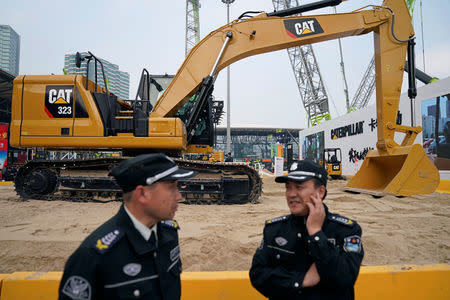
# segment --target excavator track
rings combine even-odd
[[[102,159],[78,160],[36,160],[30,161],[19,169],[14,180],[16,193],[22,198],[27,199],[46,200],[50,201],[59,200],[78,202],[100,201],[104,202],[121,199],[121,189],[116,183],[113,178],[107,176],[108,171],[121,162],[125,158],[100,158]]]
[[[119,158],[104,158],[84,160],[33,160],[20,167],[14,180],[16,193],[23,199],[31,199],[52,201],[59,200],[77,202],[99,202],[120,201],[122,197],[122,191],[113,178],[108,175],[109,171],[128,157]],[[262,191],[262,181],[255,169],[244,164],[199,162],[173,158],[181,168],[196,170],[199,174],[193,178],[179,181],[179,189],[184,198],[184,202],[190,204],[233,204],[256,203]]]
[[[234,204],[257,203],[262,191],[262,180],[257,171],[253,168],[243,163],[227,163],[213,162],[215,163],[178,159],[174,159],[179,167],[198,171],[200,174],[194,178],[184,181],[180,181],[179,188],[185,199],[185,203],[200,204]],[[183,187],[187,184],[187,188]]]

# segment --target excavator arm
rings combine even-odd
[[[344,37],[361,35],[373,32],[376,75],[376,96],[378,131],[377,151],[371,154],[377,158],[382,157],[381,161],[372,160],[371,166],[362,168],[364,175],[355,177],[349,185],[359,191],[372,191],[405,195],[413,193],[434,191],[439,180],[439,174],[432,164],[427,164],[425,154],[412,145],[417,134],[421,132],[421,127],[396,125],[396,121],[408,43],[414,35],[411,19],[406,3],[400,0],[387,0],[380,6],[368,6],[349,13],[286,17],[279,15],[262,13],[252,18],[238,19],[210,33],[193,48],[178,71],[171,83],[155,105],[151,117],[173,117],[180,107],[196,93],[205,94],[205,90],[212,94],[212,85],[220,70],[237,61],[250,56],[292,47],[315,43]],[[387,188],[398,174],[404,177],[401,186],[406,183],[412,172],[416,172],[418,177],[431,179],[423,184],[427,188],[406,192],[397,184],[395,188]],[[400,172],[411,150],[427,167],[424,169],[408,166],[408,171]],[[396,163],[399,167],[387,177],[383,174],[393,156],[403,156]],[[375,169],[381,170],[376,176],[386,177],[374,186],[370,183],[374,177],[369,174]],[[394,136],[397,131],[406,134],[401,145],[395,143]],[[412,180],[413,186],[417,186],[417,181]]]
[[[404,1],[387,0],[380,6],[371,6],[372,9],[360,10],[349,13],[296,17],[286,17],[268,16],[266,12],[249,19],[238,19],[212,32],[197,44],[191,51],[166,90],[155,105],[151,117],[169,117],[174,116],[178,109],[198,91],[203,80],[209,76],[216,77],[221,70],[231,64],[246,57],[296,46],[315,43],[340,38],[365,34],[374,32],[374,49],[377,79],[376,83],[378,120],[380,124],[388,124],[391,128],[395,127],[395,122],[402,82],[408,44],[408,39],[414,35],[410,14]],[[395,145],[394,136],[394,130],[384,128],[380,125],[378,142],[381,148],[387,151]],[[421,132],[417,127],[413,132]]]
[[[193,94],[197,92],[204,78],[211,74],[215,78],[220,70],[233,63],[246,57],[287,48],[350,36],[354,36],[374,32],[374,41],[375,55],[379,66],[384,65],[377,74],[379,89],[384,91],[382,97],[398,98],[402,80],[408,38],[414,34],[409,13],[405,3],[401,1],[388,0],[381,6],[349,13],[296,17],[285,17],[269,16],[265,12],[250,19],[238,19],[210,33],[193,48],[180,68],[169,86],[156,104],[151,117],[169,117],[174,115],[178,110]],[[221,51],[226,43],[225,48],[221,56]]]

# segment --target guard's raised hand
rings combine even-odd
[[[314,192],[310,197],[311,202],[305,202],[309,209],[309,214],[307,220],[306,225],[309,235],[313,235],[322,229],[322,226],[324,222],[325,216],[325,211],[323,203],[318,191]]]

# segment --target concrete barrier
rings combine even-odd
[[[450,265],[446,264],[433,265],[417,266],[412,265],[398,266],[370,266],[362,267],[357,281],[355,287],[356,299],[370,300],[389,299],[397,300],[404,299],[426,300],[431,299],[450,299]]]
[[[241,300],[262,300],[266,299],[252,287],[249,278],[248,271],[225,271],[221,272],[190,272],[182,273],[182,300],[205,299],[215,299],[226,300],[230,299]]]
[[[443,193],[450,193],[450,180],[440,180],[440,184],[438,186],[436,190],[436,192]]]
[[[450,299],[450,265],[445,264],[437,265],[415,266],[368,266],[362,267],[355,288],[356,300],[388,299],[397,300],[408,300],[412,299],[419,300],[425,299],[444,300]],[[187,272],[182,274],[182,300],[204,299],[211,300],[217,299],[224,300],[232,299],[261,300],[265,298],[252,288],[249,280],[247,271],[231,271],[227,272]],[[40,273],[36,272],[17,272],[4,276],[0,275],[0,280],[1,287],[0,300],[56,300],[59,282],[63,273],[57,272]]]
[[[14,272],[3,279],[0,296],[0,300],[9,300],[13,299],[18,300],[56,300],[58,297],[58,289],[62,274],[61,272]]]
[[[7,277],[8,276],[10,275],[8,274],[0,274],[0,294],[1,296],[1,292],[3,279]]]

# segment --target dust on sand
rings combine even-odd
[[[363,265],[450,263],[450,194],[437,193],[400,198],[389,196],[377,199],[364,194],[350,194],[343,191],[345,180],[329,181],[328,195],[325,201],[331,211],[358,221],[363,230],[363,243],[365,250]],[[74,203],[66,201],[43,201],[35,200],[23,201],[15,194],[13,185],[1,185],[0,193],[0,273],[9,273],[17,271],[62,271],[67,259],[85,237],[97,227],[115,214],[120,206],[120,202],[98,203]],[[181,256],[184,271],[248,270],[255,250],[260,243],[265,220],[288,214],[284,196],[284,185],[275,183],[273,178],[264,178],[263,193],[258,204],[232,205],[180,205],[175,219],[181,224],[180,237]]]

